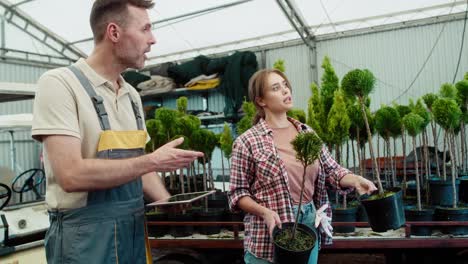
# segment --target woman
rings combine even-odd
[[[271,238],[274,226],[281,227],[282,222],[293,222],[300,195],[300,186],[303,168],[301,163],[295,159],[295,151],[290,143],[300,132],[311,131],[311,128],[287,116],[286,112],[293,107],[290,84],[286,76],[278,70],[260,70],[253,75],[249,82],[249,98],[255,104],[257,113],[254,122],[254,126],[238,137],[233,146],[229,201],[231,210],[236,211],[240,209],[247,213],[244,219],[245,229],[244,245],[245,253],[244,259],[246,263],[269,263],[273,261],[273,246]],[[355,175],[335,162],[326,148],[322,147],[320,158],[307,168],[306,184],[300,221],[315,230],[316,208],[321,208],[322,224],[319,228],[321,235],[321,242],[331,244],[331,235],[330,228],[331,211],[325,186],[326,180],[343,193],[348,193],[355,189],[361,194],[373,192],[376,188],[374,184],[363,177]],[[319,248],[317,244],[312,251],[309,263],[317,263]]]

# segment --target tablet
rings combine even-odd
[[[212,190],[210,191],[194,192],[182,194],[178,194],[170,197],[166,199],[157,201],[146,205],[147,206],[161,206],[165,205],[184,204],[191,203],[216,192],[216,190]]]

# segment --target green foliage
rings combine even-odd
[[[301,164],[305,167],[311,164],[317,159],[319,158],[320,152],[323,144],[321,140],[316,133],[310,132],[304,133],[299,133],[291,143],[293,147],[296,152],[296,159],[301,162]]]
[[[237,124],[237,131],[238,135],[242,134],[250,128],[252,127],[255,114],[256,110],[255,109],[255,105],[251,102],[244,101],[242,105],[242,108],[245,114]]]
[[[434,102],[432,111],[434,116],[435,121],[443,128],[447,130],[453,129],[459,125],[460,118],[462,113],[456,102],[454,100],[447,98],[440,98]]]
[[[397,111],[401,119],[402,117],[403,119],[403,117],[411,112],[411,108],[409,106],[405,105],[394,104],[394,106],[393,106]]]
[[[341,144],[348,138],[349,134],[349,129],[351,125],[351,121],[347,113],[347,109],[343,94],[340,90],[336,90],[334,97],[334,102],[330,110],[328,117],[328,129],[329,137],[330,141],[334,144]]]
[[[201,122],[199,118],[195,116],[191,115],[186,115],[179,118],[177,123],[178,127],[178,132],[184,136],[189,137],[191,136],[194,131],[200,128],[201,124]]]
[[[278,60],[274,62],[273,68],[278,70],[284,73],[285,71],[285,67],[284,60],[282,59],[278,59]]]
[[[322,67],[324,72],[321,78],[322,83],[321,84],[321,99],[323,103],[324,112],[327,117],[332,105],[335,91],[337,91],[339,87],[339,81],[337,76],[330,62],[329,57],[325,56],[322,63]]]
[[[205,161],[208,162],[211,160],[212,154],[217,144],[218,140],[218,139],[215,133],[209,130],[203,129],[199,129],[195,131],[194,131],[191,137],[191,144],[195,151],[196,150],[204,153],[205,157]],[[199,162],[203,162],[202,158],[197,159]]]
[[[441,98],[442,97],[452,99],[454,99],[455,100],[457,95],[457,91],[453,85],[449,83],[445,83],[441,86],[440,91]]]
[[[158,148],[167,142],[167,136],[164,132],[164,130],[160,121],[155,119],[150,119],[146,121],[146,125],[147,131],[150,137],[151,137],[151,141],[147,143],[149,144],[147,145],[151,145],[151,151],[153,151],[157,148]]]
[[[188,98],[184,96],[180,97],[176,100],[177,109],[180,113],[185,114],[186,114],[188,103]]]
[[[220,136],[219,143],[220,141],[220,147],[223,152],[225,157],[229,159],[232,153],[232,148],[233,140],[230,127],[229,127],[227,123],[225,123],[224,126],[223,131]]]
[[[155,119],[160,121],[165,135],[166,135],[167,139],[171,138],[177,134],[177,126],[175,125],[177,122],[177,118],[179,114],[178,111],[170,109],[163,107],[156,109],[155,115]]]
[[[466,72],[464,76],[464,80],[468,80],[468,72]]]
[[[456,83],[455,86],[457,91],[457,95],[458,99],[462,102],[462,105],[464,105],[468,104],[468,80],[463,80],[461,81]]]
[[[421,117],[422,117],[424,122],[421,124],[422,126],[421,128],[423,131],[430,122],[432,118],[431,119],[431,115],[423,105],[421,99],[418,99],[415,105],[413,106],[412,111],[412,112],[417,114]]]
[[[398,112],[395,108],[388,106],[383,106],[378,110],[376,112],[374,118],[376,131],[378,132],[380,136],[387,140],[391,137],[394,137],[400,134],[401,128],[401,120],[400,116]]]
[[[426,93],[422,98],[427,107],[431,112],[432,110],[432,106],[434,102],[438,99],[438,96],[436,94],[432,93]]]
[[[306,123],[306,115],[304,111],[305,110],[299,109],[292,109],[287,112],[287,116],[288,116],[301,122],[302,123]]]
[[[376,80],[374,76],[370,71],[366,69],[363,70],[357,69],[349,71],[343,78],[341,85],[345,93],[350,96],[356,96],[360,98],[364,98],[369,95],[372,91],[374,87]]]
[[[310,127],[314,129],[317,134],[321,137],[322,137],[322,133],[323,129],[321,125],[319,124],[324,124],[325,121],[323,115],[321,104],[320,94],[317,85],[313,82],[310,87],[311,89],[312,96],[309,98],[308,103],[308,115],[307,122],[306,122]]]
[[[415,113],[410,113],[406,115],[405,115],[402,120],[405,128],[410,136],[415,137],[422,131],[422,127],[424,122],[424,120],[422,117]]]
[[[242,105],[242,109],[245,114],[245,115],[253,117],[255,115],[256,111],[255,106],[252,102],[244,101]]]

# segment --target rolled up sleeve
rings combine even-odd
[[[345,195],[343,194],[348,194],[355,190],[353,188],[342,188],[339,183],[344,176],[348,174],[352,174],[351,171],[343,167],[334,160],[327,148],[323,145],[321,152],[321,158],[325,172],[326,178],[330,185],[336,188],[340,194]]]
[[[230,190],[228,196],[230,211],[237,212],[241,210],[238,207],[238,203],[239,199],[245,196],[249,196],[252,197],[250,190],[250,183],[252,179],[252,167],[253,161],[252,156],[249,150],[245,147],[243,143],[236,140],[233,145],[233,149],[231,159],[230,184]]]

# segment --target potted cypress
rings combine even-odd
[[[454,204],[456,205],[458,200],[458,190],[459,182],[456,178],[455,171],[455,167],[453,163],[451,143],[449,145],[449,149],[453,178],[453,182],[447,179],[447,167],[445,163],[443,163],[442,172],[442,178],[431,178],[430,183],[431,201],[432,205],[450,206]],[[444,143],[443,161],[446,160],[446,153],[447,139],[450,137],[453,130],[458,124],[461,112],[456,102],[452,99],[444,97],[445,98],[440,98],[435,101],[432,107],[434,118],[437,124],[439,124],[444,130]]]
[[[403,122],[400,122],[400,132],[402,144],[403,167],[403,180],[402,184],[403,190],[403,197],[406,198],[407,192],[406,194],[407,186],[407,175],[406,148],[406,141],[405,128]],[[410,106],[394,104],[394,108],[398,111],[401,120],[404,116],[405,116],[411,112]]]
[[[328,116],[328,131],[330,134],[330,138],[335,147],[336,160],[339,164],[341,160],[340,156],[340,148],[343,142],[347,140],[351,122],[346,110],[346,105],[343,94],[341,90],[337,90],[335,93],[333,103]],[[339,201],[339,192],[336,190],[336,203],[333,209],[333,214],[334,216],[333,221],[340,222],[355,222],[356,218],[357,206],[352,206],[348,207],[347,199],[347,195],[343,193],[343,199],[341,207]],[[335,232],[340,233],[350,233],[355,231],[355,226],[339,226],[335,228]],[[336,180],[337,184],[339,181],[337,178]]]
[[[440,167],[438,153],[438,136],[436,128],[436,123],[435,123],[432,111],[432,106],[434,102],[438,99],[438,95],[431,93],[427,93],[429,94],[425,94],[422,98],[427,107],[427,108],[429,112],[432,116],[431,121],[431,125],[433,140],[433,144],[435,149],[436,157],[435,159],[436,163],[436,175],[439,179],[440,177]]]
[[[230,165],[229,161],[232,153],[232,148],[233,140],[230,127],[229,127],[227,123],[225,123],[223,127],[223,131],[221,135],[220,136],[220,140],[219,140],[222,157],[221,158],[222,171],[223,175],[222,179],[223,183],[223,192],[225,192],[225,184],[226,180],[224,166],[224,158],[226,158],[228,162],[228,171],[230,171]]]
[[[303,167],[303,171],[300,196],[295,222],[291,223],[283,223],[281,229],[275,228],[273,232],[274,254],[274,263],[307,263],[312,249],[313,249],[317,240],[317,233],[306,225],[298,223],[301,210],[302,201],[306,177],[305,178],[306,168],[319,158],[320,153],[322,146],[322,142],[318,136],[318,135],[312,132],[305,133],[299,133],[291,143],[296,153],[296,159],[302,163]]]
[[[453,144],[449,143],[449,147],[452,164],[451,165],[451,188],[446,188],[452,191],[451,196],[449,191],[444,193],[444,203],[452,207],[446,207],[440,206],[436,208],[436,220],[449,221],[449,220],[458,221],[468,221],[468,207],[458,207],[458,189],[459,181],[456,177],[455,167],[453,163],[453,155],[454,157]],[[433,106],[434,117],[436,121],[445,131],[446,137],[453,135],[454,128],[458,125],[462,113],[456,102],[452,99],[448,98],[441,98],[436,100]],[[468,228],[461,226],[450,226],[442,229],[442,232],[449,233],[456,235],[463,235],[468,233]],[[446,180],[446,170],[444,165],[443,175]],[[450,204],[445,203],[450,199],[451,200]]]
[[[466,136],[466,130],[465,126],[468,122],[468,80],[463,80],[455,84],[457,91],[457,96],[462,110],[462,114],[460,127],[461,147],[462,158],[461,171],[459,179],[460,181],[460,188],[459,186],[460,193],[459,197],[461,202],[468,203],[468,164],[467,160],[468,158]]]
[[[413,149],[415,156],[414,166],[415,166],[416,191],[417,201],[417,206],[406,207],[405,212],[407,219],[413,221],[432,221],[433,216],[434,212],[432,209],[424,208],[422,207],[421,198],[421,183],[419,173],[418,158],[418,154],[416,151],[416,136],[420,133],[423,128],[425,120],[422,117],[415,113],[411,113],[406,115],[403,119],[404,126],[412,138]],[[416,235],[422,235],[426,236],[431,235],[431,231],[430,227],[413,227],[411,230],[411,234]]]
[[[401,128],[401,122],[400,117],[398,112],[395,108],[388,106],[382,106],[375,114],[375,127],[380,136],[383,138],[386,145],[386,157],[390,160],[391,176],[391,186],[396,188],[397,184],[396,173],[394,170],[394,161],[391,152],[390,138],[394,135],[399,133]]]
[[[368,70],[355,69],[347,73],[342,80],[342,89],[349,95],[356,96],[361,106],[361,110],[365,121],[368,138],[370,153],[374,166],[374,170],[378,187],[378,193],[370,196],[362,196],[361,201],[366,210],[372,230],[379,232],[383,232],[389,229],[396,229],[402,226],[405,221],[401,189],[397,188],[390,189],[385,193],[380,179],[379,169],[376,158],[373,153],[372,136],[369,125],[365,108],[365,104],[364,100],[374,88],[375,78],[373,74]]]

